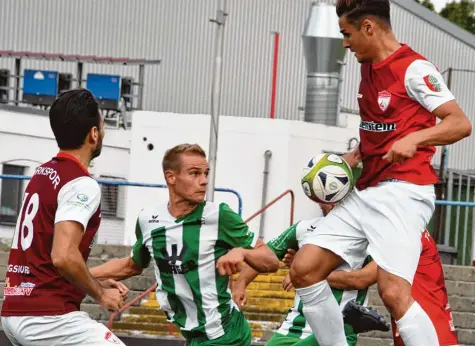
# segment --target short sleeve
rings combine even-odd
[[[405,85],[408,95],[414,100],[421,104],[424,108],[430,112],[432,112],[440,106],[450,101],[455,99],[453,95],[446,85],[442,76],[433,64],[425,60],[416,60],[409,65],[405,74]]]
[[[221,203],[219,206],[219,219],[218,223],[219,231],[219,239],[232,248],[238,247],[247,248],[254,248],[258,239],[258,235],[250,231],[247,225],[238,214],[231,209],[227,204]]]
[[[147,248],[144,243],[144,239],[140,224],[140,218],[138,218],[136,224],[135,235],[136,233],[136,241],[131,251],[131,257],[136,264],[143,268],[147,268],[150,264],[151,256]]]
[[[295,224],[289,228],[281,234],[268,242],[267,245],[276,255],[281,260],[286,254],[288,249],[298,250],[298,243],[296,233],[297,224]]]
[[[88,176],[83,176],[66,183],[60,190],[57,197],[57,202],[58,206],[55,216],[55,224],[64,221],[76,221],[83,225],[84,230],[85,230],[91,217],[97,210],[100,204],[101,198],[101,191],[99,185],[95,180]]]

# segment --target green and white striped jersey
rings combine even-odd
[[[282,259],[289,249],[293,249],[298,250],[301,246],[302,241],[308,233],[314,232],[318,232],[318,222],[325,217],[318,217],[311,220],[304,220],[295,224],[278,236],[267,243],[268,247],[276,254],[279,259]],[[298,295],[295,295],[293,307],[289,309],[287,316],[277,332],[283,335],[304,339],[311,335],[312,331],[303,313],[303,305]],[[367,304],[367,289],[363,290],[345,290],[332,288],[332,291],[342,310],[348,302],[354,299],[361,304]],[[363,267],[368,260],[364,257],[360,257],[355,263],[361,265],[357,268]],[[337,268],[338,270],[351,271],[349,264],[344,264]],[[345,329],[347,334],[349,329]]]
[[[167,204],[154,208],[145,208],[140,212],[136,226],[136,242],[131,253],[133,260],[145,269],[153,259],[157,284],[157,299],[160,306],[166,313],[169,320],[179,326],[185,337],[202,333],[209,339],[216,339],[224,334],[223,324],[228,318],[235,305],[232,300],[231,292],[229,288],[229,276],[220,276],[216,268],[216,261],[234,247],[253,248],[257,241],[257,235],[251,232],[238,214],[231,210],[227,204],[216,204],[212,202],[202,202],[192,213],[177,219],[170,215]]]

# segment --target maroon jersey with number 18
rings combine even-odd
[[[63,221],[76,221],[84,227],[84,234],[79,249],[85,261],[89,255],[92,244],[100,224],[100,206],[101,192],[98,183],[90,177],[88,172],[74,157],[60,152],[55,158],[37,168],[26,189],[16,227],[10,252],[4,290],[4,298],[1,316],[26,316],[59,315],[79,310],[81,302],[86,294],[66,280],[53,265],[51,256],[55,223]]]

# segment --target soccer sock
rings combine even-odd
[[[416,301],[415,301],[401,319],[396,322],[401,336],[406,346],[415,346],[419,345],[430,346],[439,346],[438,337],[434,325],[426,313]]]
[[[317,340],[321,346],[329,346],[333,345],[340,346],[348,346],[345,334],[342,314],[339,306],[332,293],[331,289],[326,280],[324,280],[308,287],[296,289],[296,292],[299,296],[303,304],[303,312]]]

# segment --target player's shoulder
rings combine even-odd
[[[167,217],[168,217],[165,212],[167,211],[167,203],[162,203],[164,204],[159,204],[147,206],[143,207],[140,211],[138,215],[138,219],[140,222],[145,221],[154,220],[158,221],[155,223],[159,223],[162,219],[162,221]]]
[[[101,188],[96,180],[89,176],[79,176],[70,178],[67,182],[61,182],[63,183],[59,192],[58,195],[59,198],[64,195],[68,195],[74,193],[81,195],[78,199],[83,199],[85,200],[95,196],[101,196]]]
[[[325,218],[324,216],[320,216],[312,219],[302,220],[296,224],[296,230],[297,234],[302,235],[312,232],[317,229],[318,224]]]

